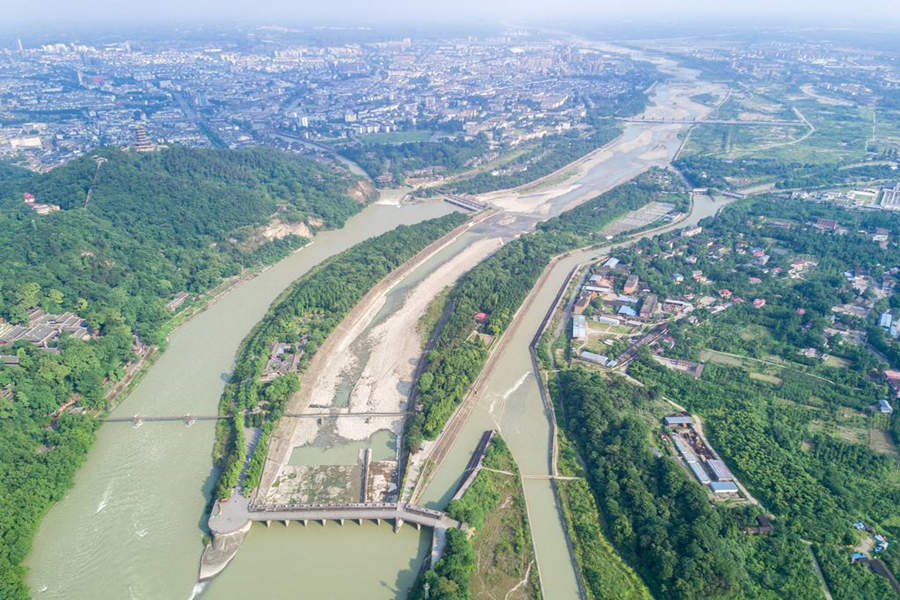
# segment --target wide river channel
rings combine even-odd
[[[79,469],[74,487],[44,518],[27,562],[30,585],[35,597],[53,599],[183,599],[192,596],[202,544],[201,520],[210,492],[214,422],[199,421],[188,427],[180,423],[145,423],[135,429],[129,422],[102,425],[85,464]],[[371,204],[339,230],[320,233],[311,244],[249,280],[238,283],[209,308],[174,330],[168,347],[112,416],[128,417],[134,414],[152,415],[215,414],[219,398],[232,369],[238,345],[282,290],[321,261],[362,241],[403,224],[411,224],[451,212],[451,205],[437,201],[403,206]],[[209,597],[247,598],[251,589],[261,598],[393,598],[391,590],[409,586],[409,577],[396,580],[418,554],[419,537],[412,527],[390,536],[388,530],[346,528],[339,536],[309,528],[302,537],[298,528],[287,532],[255,528],[241,551],[241,561],[234,570],[260,574],[242,586],[240,576],[230,583],[215,581],[219,594],[210,589]],[[256,569],[255,561],[267,562],[273,555],[290,560],[280,563],[284,570]],[[352,565],[352,575],[345,570],[347,556],[366,556]],[[276,538],[274,547],[266,542],[269,537]]]
[[[31,590],[40,599],[223,599],[268,598],[371,600],[404,599],[430,544],[430,532],[405,526],[396,535],[388,525],[365,524],[253,527],[235,559],[221,575],[204,586],[196,584],[204,512],[211,490],[213,423],[200,421],[191,425],[148,422],[137,428],[128,423],[105,423],[71,491],[44,518],[27,562]],[[239,344],[281,291],[319,262],[365,239],[396,227],[445,214],[453,208],[439,201],[399,206],[375,203],[350,220],[342,230],[320,233],[313,243],[251,279],[239,283],[205,311],[183,324],[171,335],[169,347],[120,406],[113,416],[214,414]],[[580,252],[561,260],[521,316],[506,350],[481,388],[479,404],[425,493],[423,501],[442,508],[483,429],[498,428],[509,444],[524,476],[549,474],[550,427],[531,368],[527,346],[570,268],[598,253]],[[579,176],[576,188],[552,198],[552,215],[588,194],[599,193],[655,165],[666,165],[680,145],[681,126],[628,124],[622,136],[608,146],[609,155]],[[525,479],[525,492],[545,599],[574,600],[580,596],[550,484],[547,480]],[[652,98],[657,109],[673,106],[688,93],[694,75],[671,69],[677,85],[657,85]],[[698,199],[689,222],[712,214],[719,206],[705,196]],[[498,233],[474,228],[466,237]],[[524,220],[536,221],[532,215],[517,215]]]

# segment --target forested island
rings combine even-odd
[[[219,499],[227,499],[236,491],[248,495],[258,486],[268,450],[269,437],[283,413],[286,402],[299,388],[299,376],[321,344],[370,288],[429,244],[465,221],[467,217],[460,213],[453,213],[411,226],[403,226],[361,243],[326,261],[298,280],[275,301],[265,316],[242,343],[233,375],[221,398],[219,412],[234,418],[218,421],[214,457],[222,472],[217,481],[215,496]],[[295,369],[268,381],[261,377],[273,344],[288,344],[292,355],[300,357]],[[259,427],[259,439],[247,464],[240,491],[235,490],[246,461],[245,426]]]
[[[418,175],[434,175],[455,172],[471,164],[488,150],[487,137],[482,134],[469,139],[459,138],[392,143],[363,142],[357,146],[351,146],[340,150],[340,154],[354,161],[371,177],[375,179],[389,174],[393,183],[404,184],[408,177]]]
[[[474,195],[524,185],[546,176],[583,157],[611,141],[623,131],[615,120],[597,117],[592,119],[589,127],[549,135],[508,146],[490,142],[484,133],[474,136],[437,137],[433,139],[393,143],[387,142],[363,141],[340,148],[339,153],[357,164],[381,186],[430,184],[417,189],[417,193],[427,196],[442,193]]]
[[[524,185],[546,176],[585,156],[609,142],[621,133],[622,129],[614,120],[597,119],[592,128],[586,132],[573,130],[564,134],[548,136],[532,144],[524,145],[523,151],[510,161],[494,169],[480,171],[470,176],[463,176],[440,186],[438,190],[445,193],[466,194],[477,194]]]
[[[0,373],[0,581],[0,598],[28,598],[21,565],[41,516],[66,492],[93,439],[99,415],[111,406],[113,387],[124,376],[126,364],[136,359],[135,349],[163,344],[173,315],[165,306],[178,292],[200,294],[247,268],[273,262],[307,241],[306,236],[289,235],[270,241],[260,231],[272,223],[302,225],[294,230],[308,232],[341,226],[348,217],[361,210],[369,196],[351,175],[315,161],[267,149],[209,150],[173,147],[150,154],[105,148],[39,175],[4,165],[0,170],[0,316],[9,328],[27,320],[37,307],[50,314],[70,311],[87,324],[85,339],[64,336],[44,349],[25,341],[3,346]],[[60,208],[45,215],[34,210],[39,203]]]

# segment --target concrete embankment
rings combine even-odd
[[[236,530],[228,533],[212,533],[212,540],[205,548],[201,557],[198,579],[204,581],[211,579],[223,571],[236,554],[245,537],[252,527],[252,522],[248,520],[243,526]]]

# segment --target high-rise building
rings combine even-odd
[[[22,42],[20,38],[17,38],[17,49],[19,53],[22,53],[24,51]]]

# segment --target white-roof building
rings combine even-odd
[[[588,351],[581,351],[580,358],[584,360],[598,364],[602,366],[607,366],[609,362],[609,357]]]
[[[587,332],[586,319],[584,315],[573,315],[572,332],[572,338],[578,340],[584,340],[587,336]]]

